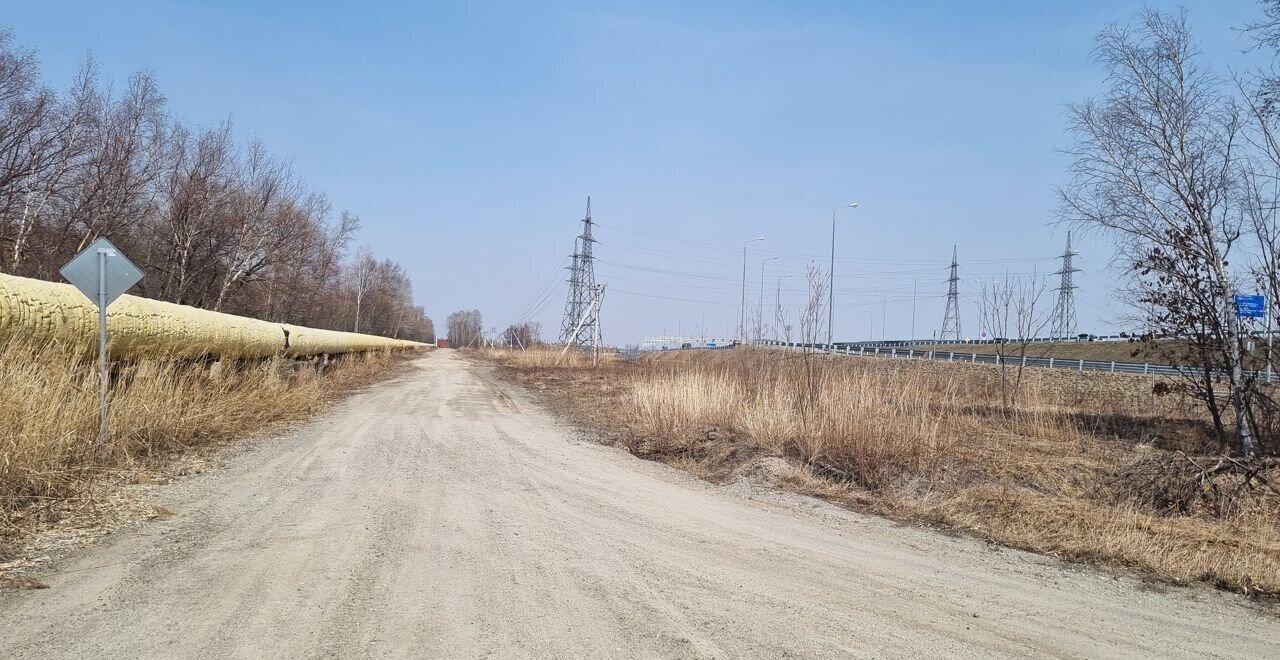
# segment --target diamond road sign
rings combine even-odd
[[[96,304],[99,304],[99,293],[105,293],[103,307],[108,306],[138,282],[143,276],[142,272],[120,252],[105,238],[99,238],[60,269],[63,277]],[[106,287],[100,291],[100,280]]]
[[[1237,316],[1241,318],[1265,318],[1266,314],[1265,296],[1258,294],[1246,295],[1240,294],[1235,296],[1235,301]]]

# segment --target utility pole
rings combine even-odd
[[[1053,317],[1052,334],[1054,338],[1069,338],[1075,335],[1077,319],[1074,301],[1074,293],[1073,274],[1081,271],[1073,266],[1073,258],[1079,254],[1071,248],[1071,234],[1068,231],[1066,249],[1061,256],[1062,262],[1061,269],[1055,274],[1060,276],[1060,285],[1057,290],[1057,300]]]
[[[913,340],[916,338],[916,322],[917,300],[917,281],[913,279],[912,317],[910,339]]]
[[[745,343],[746,337],[746,292],[745,288],[746,280],[747,256],[747,248],[750,243],[764,240],[764,236],[760,236],[744,242],[743,251],[743,261],[740,312],[738,334],[739,343]]]
[[[596,291],[594,272],[593,244],[597,241],[593,239],[590,196],[588,197],[582,232],[575,241],[575,249],[570,267],[569,290],[562,322],[560,341],[567,346],[576,343],[581,346],[588,347],[594,346],[597,320],[592,312]]]
[[[592,326],[594,334],[592,345],[593,351],[593,367],[598,366],[601,346],[601,331],[600,315],[605,289],[605,285],[598,285],[595,292],[594,305],[595,312]]]
[[[782,276],[776,277],[775,301],[775,318],[774,340],[783,340],[784,326],[786,320],[782,318],[780,299],[780,286]]]
[[[881,341],[884,341],[886,337],[886,333],[885,328],[887,316],[887,295],[882,297],[882,313],[881,336]]]
[[[953,255],[948,282],[948,293],[947,302],[939,338],[944,341],[949,338],[959,342],[962,338],[962,334],[958,306],[958,284],[959,280],[958,269],[957,247],[953,245]]]

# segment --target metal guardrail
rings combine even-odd
[[[990,345],[1001,343],[1000,339],[993,338],[981,339],[948,340],[942,339],[914,339],[876,340],[845,342],[833,342],[833,346],[840,348],[847,346],[855,347],[904,347],[930,345]],[[1087,335],[1067,337],[1040,337],[1027,340],[1029,344],[1058,343],[1120,342],[1134,340],[1137,335],[1126,334],[1111,335]]]
[[[1068,369],[1078,371],[1095,371],[1149,375],[1163,375],[1178,376],[1184,374],[1184,369],[1173,365],[1073,358],[1014,356],[968,352],[904,349],[894,346],[857,346],[850,344],[835,345],[791,343],[765,340],[754,345],[788,349],[811,349],[826,353],[870,357],[921,359],[950,362],[962,362],[999,365],[1003,363],[1046,368]],[[1252,372],[1257,381],[1270,383],[1276,380],[1274,373],[1269,381],[1266,372],[1260,370]]]

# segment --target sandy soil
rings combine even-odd
[[[177,514],[124,530],[57,563],[40,577],[51,589],[0,592],[0,658],[439,657],[1091,657],[1280,657],[1280,618],[1237,597],[1204,588],[1166,589],[1041,557],[853,513],[809,498],[745,484],[713,486],[671,468],[577,438],[518,389],[494,381],[487,366],[467,361],[452,351],[437,351],[414,363],[406,375],[353,396],[326,416],[283,439],[261,441],[228,457],[226,466],[156,492],[159,503]]]

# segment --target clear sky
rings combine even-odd
[[[917,288],[916,336],[928,337],[941,323],[947,262],[956,243],[962,266],[962,313],[966,334],[976,335],[977,279],[1057,270],[1066,230],[1052,225],[1056,186],[1065,180],[1065,104],[1101,91],[1102,73],[1089,59],[1094,35],[1109,22],[1127,20],[1143,4],[1132,0],[1052,2],[384,2],[378,3],[209,1],[4,2],[0,14],[22,45],[40,50],[47,82],[64,87],[88,51],[97,57],[107,78],[122,82],[133,70],[152,70],[175,116],[205,127],[231,117],[242,140],[256,134],[275,153],[290,158],[307,183],[365,220],[360,242],[408,267],[419,299],[439,325],[454,309],[478,307],[490,326],[502,326],[534,308],[548,335],[557,335],[563,304],[563,270],[589,194],[598,224],[597,279],[609,285],[604,312],[605,340],[618,345],[661,332],[733,334],[741,292],[742,240],[764,234],[748,256],[747,290],[753,305],[761,293],[761,258],[780,256],[765,265],[765,319],[772,319],[776,287],[793,314],[802,302],[805,264],[828,259],[832,207],[854,200],[862,206],[841,213],[837,240],[836,339],[910,335],[913,287]],[[1205,56],[1221,69],[1252,66],[1248,38],[1234,30],[1262,12],[1253,0],[1184,1]],[[1108,243],[1090,237],[1080,242],[1078,309],[1082,331],[1112,332],[1117,311]]]

